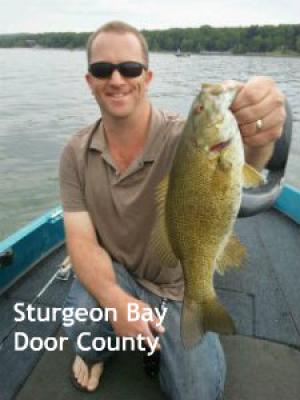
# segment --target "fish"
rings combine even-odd
[[[184,286],[184,296],[181,314],[181,337],[185,348],[190,348],[203,338],[204,332],[211,331],[223,334],[234,334],[236,330],[234,321],[219,300],[213,284],[214,271],[224,273],[229,266],[242,264],[246,254],[246,249],[239,241],[234,232],[234,226],[240,207],[243,187],[257,187],[265,182],[261,174],[245,162],[243,145],[237,121],[231,111],[230,107],[238,91],[238,86],[233,80],[225,83],[203,84],[192,105],[177,147],[174,159],[169,173],[158,186],[156,197],[157,212],[158,216],[152,235],[151,244],[162,261],[175,265],[178,260],[183,268]]]

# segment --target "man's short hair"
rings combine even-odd
[[[144,36],[134,27],[124,22],[120,21],[112,21],[105,24],[99,28],[93,33],[89,37],[87,43],[87,54],[88,64],[90,63],[92,50],[91,50],[94,39],[102,32],[111,32],[120,34],[127,33],[132,33],[138,40],[141,46],[142,54],[144,63],[148,68],[149,62],[148,46]]]

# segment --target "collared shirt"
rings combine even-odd
[[[61,197],[63,209],[69,212],[88,211],[95,228],[99,243],[110,255],[112,259],[123,264],[140,284],[156,294],[173,299],[183,299],[183,276],[180,264],[170,265],[163,264],[154,254],[149,243],[157,213],[155,195],[158,185],[169,172],[174,158],[176,149],[184,124],[184,120],[178,116],[158,110],[152,107],[151,118],[147,140],[143,151],[129,166],[123,173],[119,172],[111,156],[107,145],[101,120],[77,133],[69,141],[62,152],[60,167],[60,177]]]

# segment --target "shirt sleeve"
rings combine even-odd
[[[80,180],[79,173],[79,167],[75,157],[74,150],[69,142],[65,147],[63,151],[60,159],[59,176],[60,190],[60,194],[63,210],[71,212],[74,211],[87,211],[83,184]]]

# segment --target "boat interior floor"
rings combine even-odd
[[[221,337],[227,360],[227,378],[225,390],[225,400],[243,399],[269,400],[295,400],[300,398],[300,306],[300,226],[273,209],[257,216],[238,220],[236,227],[236,231],[248,250],[247,260],[241,269],[229,269],[224,276],[216,275],[215,284],[218,294],[236,323],[238,336],[225,336]],[[119,352],[107,364],[99,387],[96,392],[87,394],[77,391],[70,382],[70,369],[74,355],[69,345],[65,346],[64,351],[53,351],[36,352],[29,350],[15,351],[15,332],[25,332],[30,337],[36,336],[45,337],[63,335],[59,321],[46,322],[14,321],[16,314],[13,308],[18,301],[29,305],[53,275],[65,256],[65,247],[61,247],[37,265],[11,288],[0,297],[0,400],[65,399],[130,399],[134,400],[143,397],[147,399],[166,399],[159,387],[158,379],[149,377],[144,372],[141,352]],[[61,307],[73,279],[73,275],[66,281],[55,279],[48,288],[37,300],[35,305],[42,307]]]

